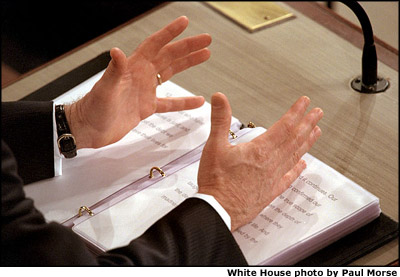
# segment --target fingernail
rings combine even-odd
[[[211,103],[212,107],[217,108],[221,106],[220,94],[221,95],[223,94],[220,92],[218,92],[213,95],[211,101],[212,99]]]
[[[303,97],[303,101],[307,106],[310,102],[310,98],[307,96],[303,96],[302,99]]]

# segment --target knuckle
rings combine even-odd
[[[253,158],[254,158],[256,162],[260,163],[265,161],[267,158],[267,154],[265,150],[261,147],[260,147],[254,143],[251,143],[251,149],[250,147],[252,154],[253,152]]]
[[[315,132],[311,132],[311,133],[307,141],[308,146],[310,146],[314,144],[317,140],[317,136],[316,136]]]
[[[282,127],[287,137],[291,136],[292,133],[294,128],[294,122],[291,120],[286,120],[282,122]]]
[[[216,116],[214,117],[213,118],[212,123],[215,125],[220,126],[224,126],[226,125],[228,120],[229,120],[229,118],[224,116]]]
[[[288,186],[292,183],[292,179],[290,175],[289,174],[285,174],[287,175],[282,176],[280,184],[281,185],[277,188],[279,189],[279,193],[281,193],[288,188]]]
[[[302,145],[303,143],[303,136],[299,133],[301,132],[297,132],[294,137],[294,144],[295,150],[299,149]]]
[[[292,154],[292,160],[293,164],[297,164],[300,159],[301,158],[299,153],[296,151]]]

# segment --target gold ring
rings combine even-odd
[[[156,75],[158,82],[159,83],[157,84],[162,85],[162,79],[160,74],[159,73]]]

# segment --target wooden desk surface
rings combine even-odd
[[[226,94],[230,101],[234,116],[245,122],[251,121],[260,126],[268,128],[285,112],[296,99],[302,95],[310,96],[312,102],[311,107],[318,106],[324,110],[325,116],[320,124],[323,134],[310,153],[379,197],[382,211],[393,219],[398,220],[398,72],[380,61],[378,65],[379,74],[390,79],[390,87],[385,93],[370,95],[360,94],[352,90],[349,84],[351,79],[360,73],[361,50],[349,42],[302,14],[298,5],[295,10],[287,4],[280,4],[293,12],[297,18],[254,33],[248,32],[202,3],[192,2],[172,2],[132,21],[121,27],[45,66],[4,89],[2,95],[2,101],[17,100],[112,47],[116,46],[129,53],[146,37],[180,15],[187,15],[190,21],[189,26],[183,36],[193,35],[204,32],[211,34],[213,41],[210,47],[212,55],[209,61],[174,77],[172,81],[196,94],[205,96],[208,101],[214,92],[220,91]],[[386,265],[398,259],[398,239],[353,263],[359,265]],[[393,62],[394,68],[398,68],[397,54]]]

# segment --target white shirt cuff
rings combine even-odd
[[[217,212],[221,217],[227,226],[230,231],[231,229],[231,219],[229,215],[226,211],[221,205],[213,196],[205,194],[200,193],[196,193],[196,194],[192,196],[198,198],[202,199],[210,204]]]
[[[53,101],[53,140],[54,164],[54,172],[55,176],[59,176],[62,175],[62,158],[58,148],[57,141],[58,138],[57,131],[56,123],[55,118],[55,104]]]

